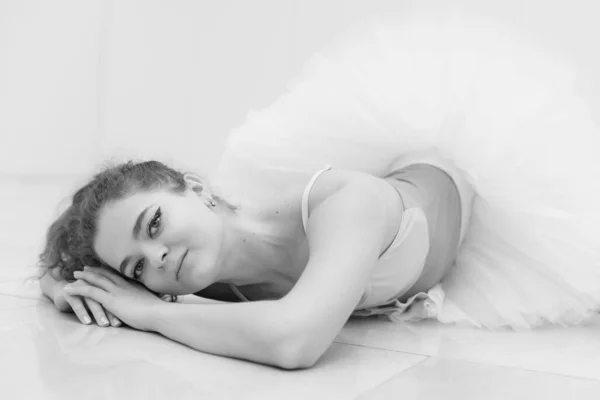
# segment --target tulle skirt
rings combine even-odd
[[[377,24],[361,36],[347,37],[309,61],[303,74],[290,85],[288,91],[266,109],[251,113],[244,124],[230,135],[216,181],[226,196],[260,202],[277,192],[305,185],[313,173],[327,164],[384,177],[398,165],[424,152],[436,152],[475,193],[469,204],[470,216],[455,265],[441,283],[421,299],[429,302],[427,316],[445,323],[464,323],[492,329],[504,327],[520,329],[549,324],[571,325],[581,323],[600,308],[600,157],[600,134],[584,101],[574,92],[575,69],[554,60],[489,21],[450,15],[411,16],[402,20]]]

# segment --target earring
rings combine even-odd
[[[209,204],[211,207],[215,207],[216,205],[215,201],[211,198],[208,199]]]

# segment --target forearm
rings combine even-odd
[[[180,303],[185,304],[203,304],[207,305],[226,304],[231,304],[231,302],[216,300],[195,295],[187,295],[179,297],[181,298]]]
[[[293,367],[293,349],[290,349],[292,332],[288,331],[290,325],[286,325],[286,314],[280,301],[259,301],[244,303],[216,304],[211,305],[197,304],[166,303],[158,305],[152,317],[151,329],[171,339],[203,352],[251,361],[285,368]]]

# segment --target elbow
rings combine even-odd
[[[297,309],[292,306],[286,305],[283,313],[273,313],[278,316],[276,319],[276,323],[272,325],[270,330],[273,339],[272,343],[276,343],[274,354],[274,364],[281,369],[290,370],[308,369],[316,365],[329,346],[333,342],[333,338],[329,339],[324,330],[309,318],[300,318],[303,313],[302,309]]]
[[[318,361],[324,352],[324,350],[317,349],[308,337],[296,337],[292,338],[288,338],[281,341],[277,352],[277,367],[287,370],[295,370],[312,368]]]

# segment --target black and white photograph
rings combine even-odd
[[[8,400],[189,400],[194,399],[271,400],[600,400],[600,2],[585,0],[0,0],[0,349],[0,398]]]

